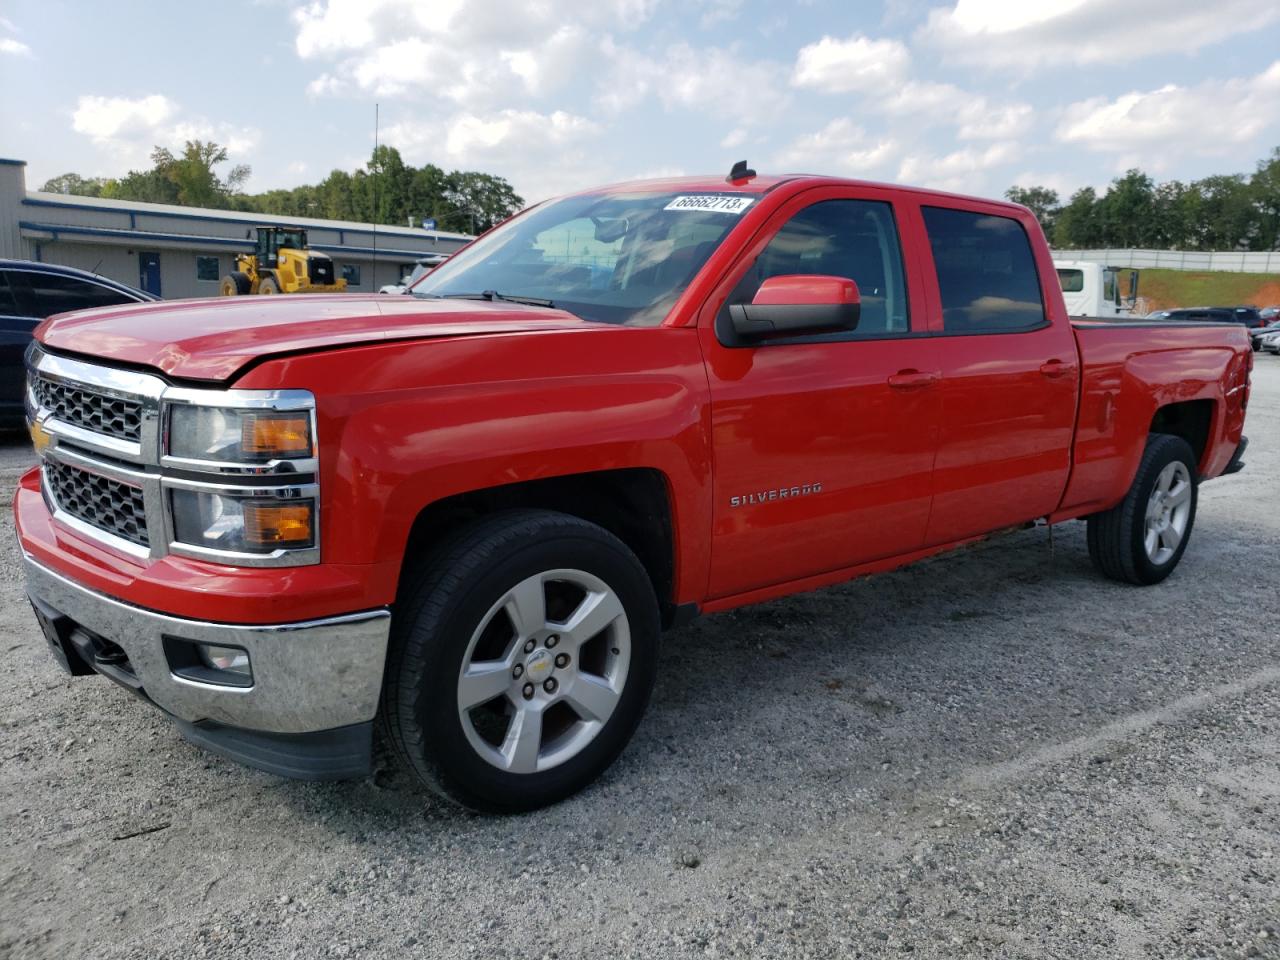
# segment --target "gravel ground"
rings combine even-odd
[[[102,679],[65,680],[47,654],[24,600],[12,535],[0,534],[0,819],[0,956],[11,957],[788,957],[1280,957],[1280,573],[1280,525],[1274,480],[1280,470],[1280,358],[1261,356],[1256,373],[1247,471],[1205,486],[1193,540],[1178,572],[1162,586],[1142,590],[1101,580],[1089,567],[1082,523],[1059,528],[1053,548],[1043,527],[884,576],[707,619],[668,636],[653,705],[633,744],[600,784],[551,810],[504,819],[469,816],[436,802],[390,768],[356,784],[300,784],[242,768],[186,745],[159,715]],[[32,458],[16,440],[0,451],[5,492]]]

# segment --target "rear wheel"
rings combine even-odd
[[[577,518],[547,511],[521,511],[497,515],[472,525],[407,577],[398,605],[384,686],[383,719],[390,741],[406,766],[431,788],[466,807],[493,812],[513,812],[537,808],[569,796],[599,776],[626,746],[644,711],[655,676],[659,629],[657,601],[647,574],[635,555],[611,533]]]
[[[1124,500],[1113,509],[1088,518],[1088,545],[1091,558],[1099,571],[1110,578],[1140,585],[1159,583],[1174,570],[1187,546],[1195,520],[1198,492],[1198,478],[1194,451],[1183,438],[1165,434],[1154,434],[1149,438],[1134,481]]]
[[[222,278],[220,286],[220,295],[224,296],[243,295],[249,294],[251,289],[251,282],[249,277],[241,271],[236,271]]]
[[[260,279],[258,292],[262,295],[272,295],[281,293],[280,285],[273,275],[267,274]]]

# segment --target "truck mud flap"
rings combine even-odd
[[[1248,437],[1242,437],[1241,441],[1236,450],[1232,458],[1223,472],[1224,476],[1240,472],[1246,465],[1242,458],[1248,446]]]

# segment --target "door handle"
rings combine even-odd
[[[936,383],[940,376],[937,372],[909,369],[890,375],[887,380],[888,385],[893,389],[906,390],[917,389],[929,387]]]
[[[1041,374],[1050,379],[1054,379],[1074,373],[1075,369],[1074,365],[1068,364],[1056,358],[1048,361],[1040,365],[1039,370]]]

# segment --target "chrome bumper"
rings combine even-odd
[[[389,610],[383,609],[312,621],[275,625],[230,625],[183,619],[132,606],[77,584],[26,556],[24,562],[28,593],[39,609],[66,617],[78,627],[119,646],[127,657],[128,671],[136,680],[139,691],[163,710],[188,723],[210,721],[247,730],[291,734],[321,731],[371,721],[377,710],[385,661],[390,621]],[[249,654],[253,675],[252,686],[238,687],[198,681],[173,674],[162,642],[164,637],[244,648]],[[94,668],[128,686],[136,685],[107,669]]]

